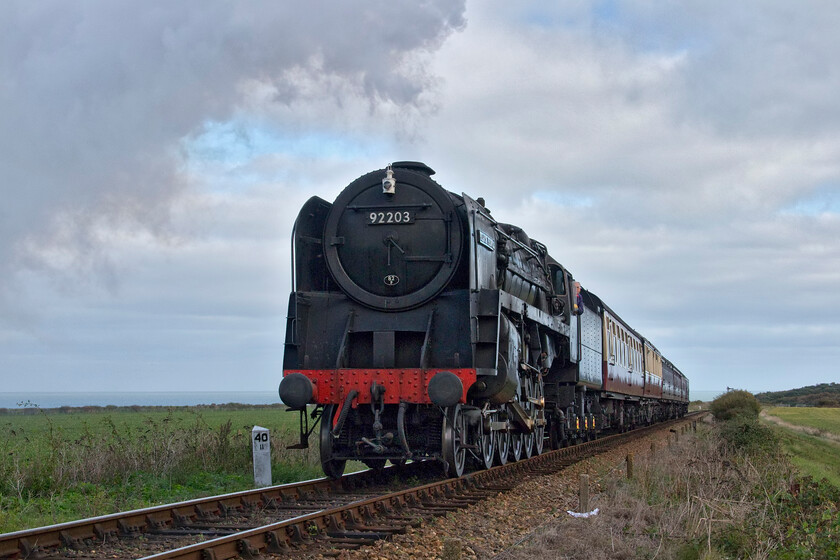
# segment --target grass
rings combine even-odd
[[[781,436],[783,448],[791,455],[791,462],[800,470],[818,480],[824,478],[840,489],[840,445],[831,443],[817,437],[792,432],[788,430],[778,429],[784,432]]]
[[[820,431],[833,434],[840,436],[840,408],[791,407],[773,407],[763,409],[768,414],[779,418],[792,424],[813,428]]]
[[[738,423],[698,427],[698,434],[681,437],[678,444],[655,453],[636,455],[635,478],[629,480],[611,475],[597,482],[606,491],[591,498],[590,507],[600,507],[599,515],[586,519],[565,519],[534,532],[525,545],[507,552],[504,558],[524,560],[536,557],[603,559],[633,559],[718,560],[739,558],[792,560],[840,557],[840,489],[826,483],[799,477],[780,449],[771,429],[752,420],[741,418]]]
[[[297,427],[298,416],[280,407],[246,408],[232,410],[209,407],[178,407],[172,408],[150,407],[146,410],[134,410],[130,407],[116,407],[111,410],[98,408],[90,413],[75,409],[70,412],[60,412],[56,409],[45,410],[31,409],[29,413],[0,415],[0,428],[12,436],[11,442],[24,443],[20,437],[36,439],[49,437],[50,432],[60,431],[65,438],[80,438],[92,429],[99,430],[104,423],[118,430],[144,432],[156,424],[176,424],[182,427],[198,422],[212,428],[217,428],[228,422],[242,435],[256,424],[277,430]],[[10,429],[21,433],[9,433]]]
[[[781,427],[774,427],[780,438],[783,449],[789,454],[791,462],[802,472],[818,480],[825,478],[836,487],[840,488],[840,444],[834,443],[818,437],[798,432]]]
[[[308,450],[287,450],[285,446],[298,442],[297,413],[287,413],[283,407],[243,406],[235,410],[229,407],[121,408],[96,409],[89,412],[30,409],[0,415],[0,533],[185,499],[246,489],[253,486],[250,432],[255,424],[271,430],[272,472],[275,484],[322,476],[318,459],[317,442]]]
[[[790,457],[790,461],[799,471],[818,480],[825,478],[830,483],[840,489],[840,443],[819,436],[829,434],[840,435],[840,409],[832,408],[804,408],[775,407],[764,409],[767,414],[777,417],[790,424],[816,430],[815,434],[805,433],[767,422],[779,436],[782,448]]]

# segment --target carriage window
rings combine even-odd
[[[624,339],[624,331],[620,329],[619,333],[621,334],[621,365],[627,365],[627,345]]]

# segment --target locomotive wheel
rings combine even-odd
[[[325,405],[321,418],[320,437],[320,457],[323,471],[328,478],[335,479],[341,478],[344,472],[346,464],[346,460],[333,459],[333,448],[335,439],[332,435],[333,419],[338,410],[338,405]]]
[[[533,455],[534,439],[534,432],[525,434],[521,434],[522,446],[522,456],[527,459]]]
[[[496,462],[501,465],[505,465],[508,461],[508,458],[510,446],[510,438],[511,434],[507,430],[493,431],[493,436],[495,440],[496,454]],[[498,421],[498,415],[494,415],[494,421]]]
[[[545,442],[545,410],[544,406],[535,406],[536,410],[535,419],[544,425],[534,427],[534,455],[539,455],[543,453]],[[534,397],[539,401],[544,403],[544,385],[541,375],[534,383]]]
[[[478,437],[480,452],[478,464],[480,468],[488,469],[493,466],[494,455],[496,446],[496,439],[493,433],[489,428],[485,430],[483,418],[478,421]]]
[[[522,457],[523,445],[523,434],[519,433],[510,433],[509,436],[510,436],[509,459],[513,462],[519,461]]]
[[[530,418],[535,421],[535,425],[533,431],[522,435],[522,453],[526,458],[530,458],[534,454],[539,455],[542,451],[543,444],[541,441],[537,450],[537,440],[544,438],[544,426],[538,429],[536,425],[536,421],[540,418],[544,417],[542,410],[534,401],[539,401],[542,395],[541,386],[541,380],[528,379],[523,379],[523,386],[525,393],[522,400],[522,404],[523,408]]]
[[[467,453],[467,449],[463,446],[466,444],[467,430],[466,419],[461,409],[461,404],[454,405],[456,406],[447,407],[442,430],[442,458],[447,462],[447,475],[454,477],[459,477],[463,475],[465,468]]]
[[[522,443],[522,448],[521,455],[526,458],[530,458],[533,452],[534,438],[534,432],[520,434],[519,437]],[[534,409],[534,405],[528,400],[526,395],[526,399],[524,403],[524,408],[530,418],[535,418]],[[531,383],[529,379],[525,384],[530,387]],[[531,391],[528,391],[528,395],[530,395]]]
[[[523,445],[523,439],[522,434],[516,433],[518,434],[510,434],[510,440],[509,459],[513,462],[519,461],[522,457]]]

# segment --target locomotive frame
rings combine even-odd
[[[309,436],[318,426],[322,467],[329,477],[341,477],[347,460],[360,460],[374,469],[415,459],[436,459],[450,476],[460,476],[469,467],[485,468],[591,438],[606,430],[620,430],[686,414],[689,382],[679,370],[595,294],[580,287],[570,272],[519,227],[498,222],[480,199],[448,192],[431,179],[435,171],[420,162],[399,162],[359,177],[340,193],[333,205],[315,196],[302,207],[293,230],[293,270],[280,397],[291,409],[300,411],[300,447],[307,447]]]

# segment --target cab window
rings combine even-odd
[[[566,295],[566,286],[564,278],[564,274],[563,269],[559,268],[553,268],[553,282],[556,295]]]

